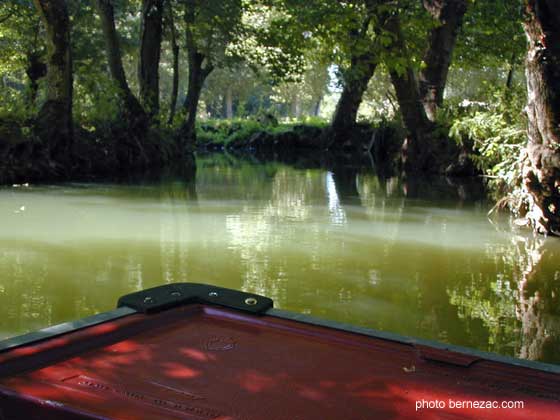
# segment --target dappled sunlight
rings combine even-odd
[[[323,392],[312,387],[308,386],[298,386],[298,391],[297,391],[299,396],[305,399],[315,401],[321,401],[326,399],[327,395]]]
[[[164,373],[168,376],[172,378],[188,379],[195,378],[201,375],[201,371],[193,369],[185,365],[178,363],[167,362],[160,365],[164,369]]]
[[[117,341],[84,352],[74,357],[62,357],[47,367],[0,380],[0,395],[12,392],[26,393],[43,407],[81,409],[102,416],[111,416],[128,420],[161,418],[255,419],[268,418],[270,412],[278,413],[277,418],[346,418],[350,412],[356,418],[410,416],[416,412],[415,403],[420,399],[480,400],[491,396],[499,401],[510,399],[518,391],[514,384],[494,386],[491,381],[513,374],[504,367],[497,369],[497,376],[487,374],[493,367],[469,368],[426,362],[413,346],[330,330],[320,329],[272,317],[255,317],[214,307],[202,310],[195,308],[191,312],[181,308],[146,317],[137,315],[111,323],[117,326]],[[546,393],[556,392],[557,384],[546,385],[538,375],[524,375],[524,387]],[[525,393],[523,398],[531,403],[526,413],[551,412],[552,402]],[[428,416],[448,415],[452,418],[476,418],[477,410],[428,410],[422,413]],[[76,332],[68,336],[68,344],[80,349],[83,339],[93,346],[98,333]],[[230,346],[207,345],[219,338]],[[500,412],[489,412],[489,418],[498,419]],[[468,380],[462,379],[468,372]]]
[[[205,362],[217,360],[215,356],[194,348],[181,348],[179,351],[181,354],[187,357],[200,362]]]
[[[117,353],[130,353],[137,352],[145,348],[138,343],[134,341],[130,340],[124,340],[110,347],[109,348],[110,351]]]
[[[237,375],[236,381],[240,387],[251,393],[258,393],[271,390],[271,388],[281,386],[282,380],[286,379],[285,375],[277,376],[275,377],[271,376],[267,376],[255,370],[250,370],[241,373]]]

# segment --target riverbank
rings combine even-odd
[[[406,131],[400,123],[393,121],[386,121],[376,124],[363,123],[357,124],[343,136],[333,133],[329,125],[324,121],[308,123],[277,124],[269,125],[247,120],[210,120],[197,127],[197,150],[205,152],[218,151],[227,151],[234,154],[245,153],[268,159],[280,158],[284,161],[292,156],[304,155],[310,157],[321,155],[346,156],[358,163],[366,161],[372,163],[379,172],[390,176],[403,171],[403,147],[406,137]],[[432,147],[437,148],[438,154],[432,158],[432,164],[424,173],[434,175],[443,175],[455,177],[474,176],[480,174],[470,157],[472,152],[467,143],[460,145],[443,135]]]
[[[192,152],[186,152],[179,147],[174,130],[165,127],[151,128],[145,133],[134,133],[117,126],[94,128],[75,127],[72,143],[66,151],[53,150],[50,142],[41,141],[40,136],[35,134],[33,122],[5,119],[0,118],[0,184],[17,184],[42,182],[85,181],[122,178],[150,172],[156,175],[172,165],[177,173],[177,168],[188,178],[194,175],[196,166]],[[332,144],[328,124],[324,121],[312,121],[305,123],[292,123],[260,122],[252,120],[207,120],[197,127],[195,151],[202,153],[217,152],[254,156],[263,161],[274,160],[296,165],[302,160],[312,162],[319,167],[332,166],[339,160],[345,164],[373,166],[379,175],[386,178],[402,173],[402,150],[406,132],[399,123],[385,122],[376,125],[363,123],[348,131],[347,139]],[[477,174],[467,152],[452,141],[442,142],[440,156],[428,173],[453,177],[472,176]]]
[[[171,166],[184,173],[187,178],[195,175],[196,167],[193,154],[179,150],[171,132],[165,129],[151,129],[147,132],[134,134],[121,127],[89,128],[74,127],[73,140],[68,149],[63,153],[53,148],[51,142],[43,141],[35,132],[33,121],[20,121],[13,119],[0,118],[0,185],[72,181],[90,181],[104,179],[119,179],[125,177],[161,172]]]

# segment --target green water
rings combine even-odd
[[[444,180],[434,180],[420,187],[398,179],[381,180],[369,169],[298,169],[280,164],[255,164],[218,158],[200,159],[196,181],[187,183],[176,179],[132,185],[99,183],[0,188],[0,337],[5,337],[114,308],[118,296],[162,283],[183,281],[204,282],[263,294],[273,298],[277,307],[345,322],[413,336],[428,338],[531,359],[560,363],[560,240],[536,238],[512,229],[506,220],[486,218],[491,204],[469,193],[469,186],[455,186]]]

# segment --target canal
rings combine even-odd
[[[171,176],[155,181],[19,186],[0,188],[0,337],[7,337],[114,308],[118,297],[131,291],[171,282],[203,282],[263,294],[274,299],[276,307],[385,331],[431,339],[533,360],[560,363],[560,240],[539,238],[513,228],[507,216],[486,216],[492,205],[475,185],[459,184],[447,179],[416,180],[380,177],[371,169],[347,167],[322,168],[296,167],[274,162],[265,163],[216,155],[199,158],[196,180],[187,181]]]

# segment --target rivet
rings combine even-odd
[[[211,297],[217,297],[218,295],[218,293],[214,291],[211,292],[210,291],[208,295]]]
[[[256,305],[258,301],[257,300],[256,298],[251,297],[246,299],[245,300],[245,304],[251,306],[252,306]]]
[[[154,303],[154,299],[150,296],[146,296],[148,297],[145,297],[143,302],[147,304],[149,304]]]

